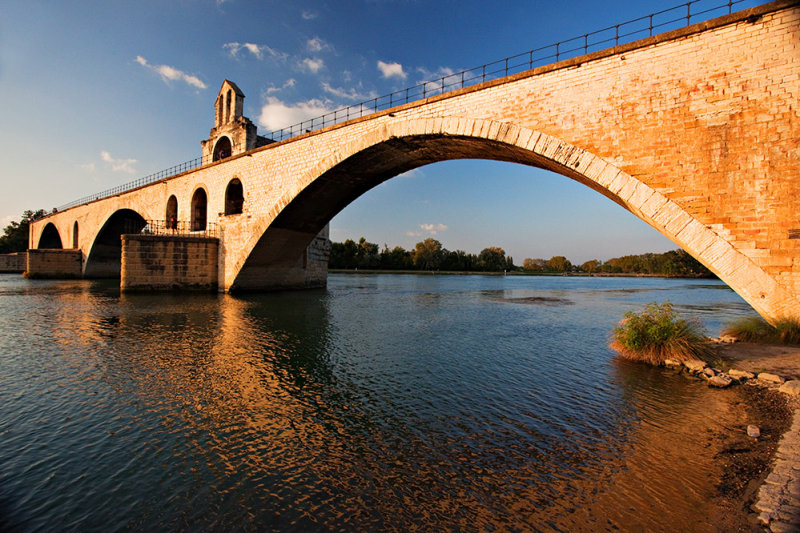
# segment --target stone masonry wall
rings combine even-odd
[[[216,290],[217,286],[218,251],[219,243],[217,238],[182,236],[146,235],[124,235],[122,239],[121,290],[170,290],[177,289]]]
[[[0,254],[0,273],[21,273],[25,271],[27,267],[27,252],[20,252],[18,253]]]
[[[30,249],[27,253],[27,263],[25,276],[31,278],[74,278],[81,277],[82,271],[82,255],[80,250],[76,249]]]

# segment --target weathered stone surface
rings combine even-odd
[[[702,371],[705,376],[709,378],[711,378],[717,375],[717,373],[713,368],[709,367],[705,367]]]
[[[709,386],[720,388],[724,388],[729,386],[733,383],[732,379],[724,374],[719,374],[711,377],[707,382]]]
[[[780,386],[779,391],[793,396],[800,396],[800,380],[790,380],[792,381],[787,381]]]
[[[683,362],[684,366],[689,370],[693,372],[702,372],[706,367],[706,363],[700,360],[695,359],[693,360],[687,360]]]
[[[753,425],[748,425],[747,428],[747,433],[749,437],[757,438],[760,437],[760,430],[757,426]]]
[[[665,359],[664,361],[664,365],[668,367],[681,367],[682,363],[680,361],[672,359]]]
[[[758,380],[768,384],[774,385],[778,385],[784,383],[784,378],[772,373],[763,372],[758,374]]]
[[[750,372],[737,369],[731,369],[727,372],[732,378],[739,379],[752,379],[756,376]]]

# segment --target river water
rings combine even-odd
[[[754,313],[736,294],[718,281],[642,278],[511,277],[331,274],[327,290],[238,296],[211,294],[121,294],[112,282],[26,280],[15,275],[0,275],[0,528],[24,531],[78,530],[383,531],[485,531],[712,530],[719,465],[713,462],[715,434],[740,430],[742,419],[730,390],[719,391],[667,371],[619,360],[607,347],[609,331],[626,311],[669,299],[680,312],[699,317],[714,335],[726,320]]]

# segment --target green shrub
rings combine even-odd
[[[759,317],[749,317],[737,320],[723,329],[722,334],[734,336],[741,341],[748,342],[778,343],[787,344],[800,344],[800,320],[796,319],[782,319],[776,322],[775,326],[769,324]]]
[[[663,366],[665,359],[673,359],[679,361],[708,358],[712,353],[704,329],[698,321],[679,318],[669,301],[662,304],[650,303],[640,314],[630,311],[613,331],[610,347],[627,359]]]
[[[739,319],[728,325],[722,330],[722,334],[732,336],[743,342],[765,342],[769,339],[775,339],[775,328],[759,317],[748,317]]]

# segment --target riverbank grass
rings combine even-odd
[[[722,334],[732,336],[743,342],[766,343],[793,344],[800,344],[800,320],[796,319],[784,319],[777,321],[774,326],[768,323],[759,317],[748,317],[736,321],[730,324],[723,329]]]
[[[703,327],[699,322],[678,317],[671,304],[667,302],[661,304],[649,303],[641,313],[630,311],[626,313],[623,320],[613,329],[611,347],[623,357],[630,360],[664,366],[666,360],[683,361],[698,359],[708,359],[713,353]]]

